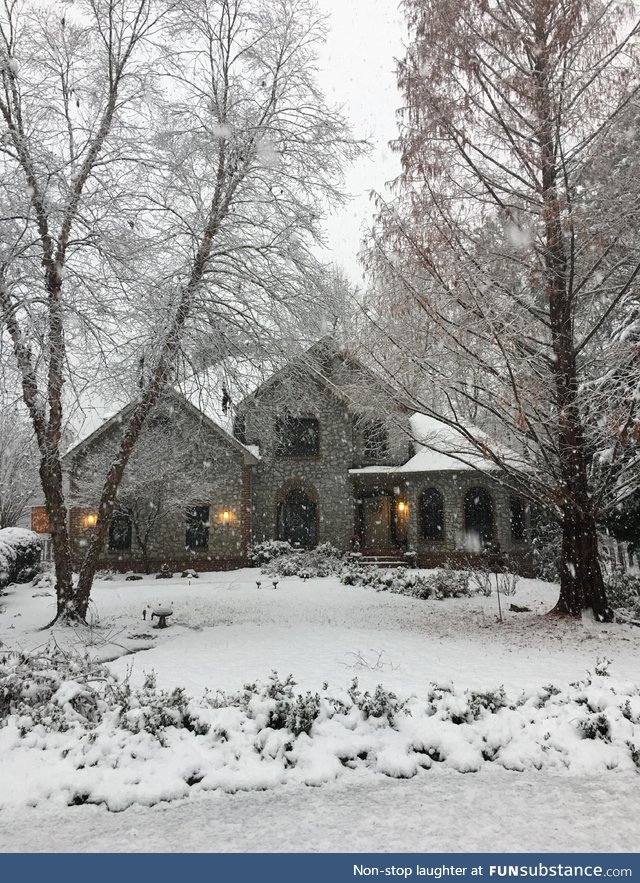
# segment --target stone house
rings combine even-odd
[[[227,569],[243,565],[250,544],[272,539],[288,540],[295,546],[310,547],[327,542],[343,550],[357,550],[369,558],[401,560],[407,555],[421,566],[466,562],[488,553],[497,563],[507,555],[523,573],[530,569],[527,507],[500,483],[498,474],[476,454],[459,459],[459,440],[438,422],[391,401],[380,380],[350,356],[325,339],[260,384],[235,404],[226,389],[213,391],[211,408],[199,397],[197,406],[175,390],[168,393],[149,421],[127,471],[103,556],[103,566],[119,570],[158,570],[163,563],[174,569]],[[65,455],[74,553],[79,558],[93,526],[99,480],[113,451],[127,413],[126,407]],[[41,508],[33,511],[33,529],[43,529]],[[224,397],[224,407],[214,406]]]
[[[489,463],[472,452],[457,460],[461,439],[434,420],[391,401],[381,381],[354,359],[321,341],[301,360],[290,364],[242,401],[237,409],[235,433],[261,453],[254,470],[252,496],[252,541],[278,538],[303,547],[328,542],[343,550],[356,548],[366,557],[391,560],[403,558],[408,551],[420,566],[467,562],[489,555],[498,564],[507,557],[522,572],[530,571],[528,506],[503,486]]]
[[[102,567],[119,571],[138,570],[155,571],[166,565],[172,569],[218,570],[235,568],[244,565],[251,534],[250,515],[251,471],[257,463],[256,455],[177,392],[169,390],[150,417],[125,473],[101,562]],[[101,484],[120,438],[130,407],[121,410],[70,450],[63,459],[73,557],[79,562],[97,519],[96,503],[100,496]],[[46,534],[47,526],[44,506],[32,509],[32,529]]]

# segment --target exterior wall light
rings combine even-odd
[[[220,522],[223,524],[230,524],[233,520],[233,516],[230,510],[223,510],[220,516]]]
[[[397,509],[399,514],[403,514],[404,516],[408,510],[408,506],[404,501],[400,501],[397,505]]]
[[[94,527],[97,523],[98,517],[95,513],[91,513],[84,516],[84,525],[87,527]]]

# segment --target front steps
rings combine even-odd
[[[412,562],[402,553],[376,554],[366,553],[352,553],[349,557],[353,562],[358,564],[383,568],[392,568],[404,566],[412,566]]]

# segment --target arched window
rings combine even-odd
[[[464,501],[465,529],[468,545],[475,551],[480,551],[494,545],[494,507],[492,497],[484,487],[473,487],[466,492]]]
[[[428,540],[439,540],[444,538],[444,507],[442,494],[436,488],[428,488],[422,493],[420,501],[420,518],[422,538]]]
[[[526,528],[528,507],[524,499],[518,496],[510,496],[510,515],[511,539],[517,542],[523,542],[526,538]]]
[[[131,549],[132,537],[132,525],[131,520],[127,515],[121,514],[114,514],[109,525],[108,545],[109,551],[128,551]]]
[[[288,492],[284,498],[278,505],[278,539],[288,541],[294,546],[308,548],[317,545],[317,504],[303,488],[294,488]]]

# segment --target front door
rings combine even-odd
[[[388,549],[393,546],[392,537],[392,502],[391,497],[384,495],[364,497],[362,501],[362,514],[361,518],[362,530],[362,544],[364,549]]]

